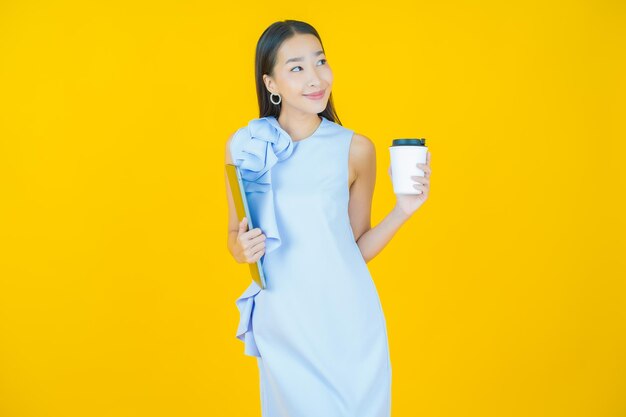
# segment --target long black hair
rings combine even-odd
[[[280,114],[281,104],[275,105],[270,101],[268,92],[263,81],[263,74],[267,74],[273,77],[273,70],[275,66],[277,58],[277,51],[284,41],[292,37],[296,34],[311,34],[317,37],[324,51],[324,49],[320,36],[314,27],[305,22],[294,20],[286,20],[273,23],[263,32],[257,43],[255,61],[255,77],[260,117],[271,116],[278,118]],[[318,114],[340,125],[341,123],[334,108],[332,93],[331,91],[325,110]]]

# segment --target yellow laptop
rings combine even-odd
[[[244,187],[239,167],[233,164],[225,164],[226,171],[229,183],[236,209],[238,221],[241,222],[244,216],[248,218],[248,230],[251,230],[255,227],[252,222],[247,201]],[[263,256],[255,263],[250,263],[249,265],[252,278],[262,289],[266,289],[266,283],[263,271],[262,260]]]

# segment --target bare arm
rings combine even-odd
[[[355,133],[350,149],[350,157],[351,165],[355,167],[356,178],[350,188],[349,215],[351,224],[356,241],[365,261],[368,262],[376,256],[388,243],[402,225],[409,217],[396,205],[388,215],[375,227],[371,229],[371,209],[376,177],[376,156],[374,143],[367,137]]]
[[[234,201],[226,172],[224,173],[226,184],[226,189],[228,205],[228,231],[227,246],[234,259],[239,263],[244,263],[244,256],[240,245],[237,245],[236,242],[239,230],[239,223],[237,217]],[[225,157],[225,162],[231,164],[233,163],[230,153],[230,143],[234,134],[234,132],[229,138],[226,144]]]

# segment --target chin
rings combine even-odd
[[[315,109],[319,109],[317,111],[318,113],[322,112],[326,108],[328,104],[328,100],[321,100],[318,104],[314,106]]]

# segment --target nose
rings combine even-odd
[[[313,71],[313,73],[312,77],[309,82],[309,86],[313,86],[320,85],[320,80],[315,71]]]

